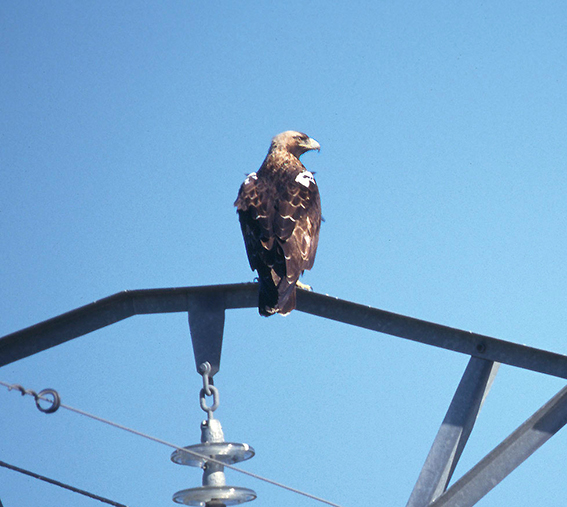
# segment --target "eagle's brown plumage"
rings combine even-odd
[[[267,155],[260,169],[255,173],[250,173],[241,186],[235,204],[237,209],[250,265],[253,270],[257,270],[259,278],[259,314],[267,316],[277,313],[285,315],[295,308],[296,294],[296,283],[303,271],[312,268],[317,248],[321,218],[321,209],[319,193],[313,174],[306,170],[299,158],[304,152],[320,148],[319,144],[305,134],[293,131],[286,131],[274,137]]]

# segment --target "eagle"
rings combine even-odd
[[[258,272],[259,286],[259,299],[258,306],[260,315],[269,316],[275,313],[287,315],[296,307],[296,285],[309,288],[298,281],[303,272],[312,268],[315,259],[322,217],[319,191],[313,174],[306,169],[299,159],[302,154],[310,150],[320,150],[319,142],[298,131],[286,131],[275,136],[272,140],[268,153],[259,170],[248,175],[241,186],[235,201],[250,267]]]

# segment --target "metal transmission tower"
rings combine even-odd
[[[481,406],[501,363],[567,379],[567,356],[428,322],[316,293],[297,290],[297,310],[333,320],[461,353],[471,357],[406,507],[468,507],[476,503],[567,423],[567,387],[564,388],[458,480],[448,488],[451,477],[469,437]],[[195,287],[124,291],[6,336],[0,339],[0,367],[135,315],[159,313],[188,312],[197,370],[204,362],[209,362],[211,378],[219,370],[224,324],[225,309],[257,307],[257,284],[249,283]]]

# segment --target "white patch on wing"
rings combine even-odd
[[[251,172],[246,178],[244,182],[245,185],[249,184],[251,181],[252,180],[257,180],[257,176],[256,172]]]
[[[308,171],[303,171],[297,175],[295,179],[295,181],[299,183],[304,186],[308,187],[311,183],[315,184],[315,181],[312,173]]]

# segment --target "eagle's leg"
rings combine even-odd
[[[306,284],[304,284],[298,280],[296,283],[296,287],[300,288],[301,289],[311,291],[313,290],[312,287]]]

